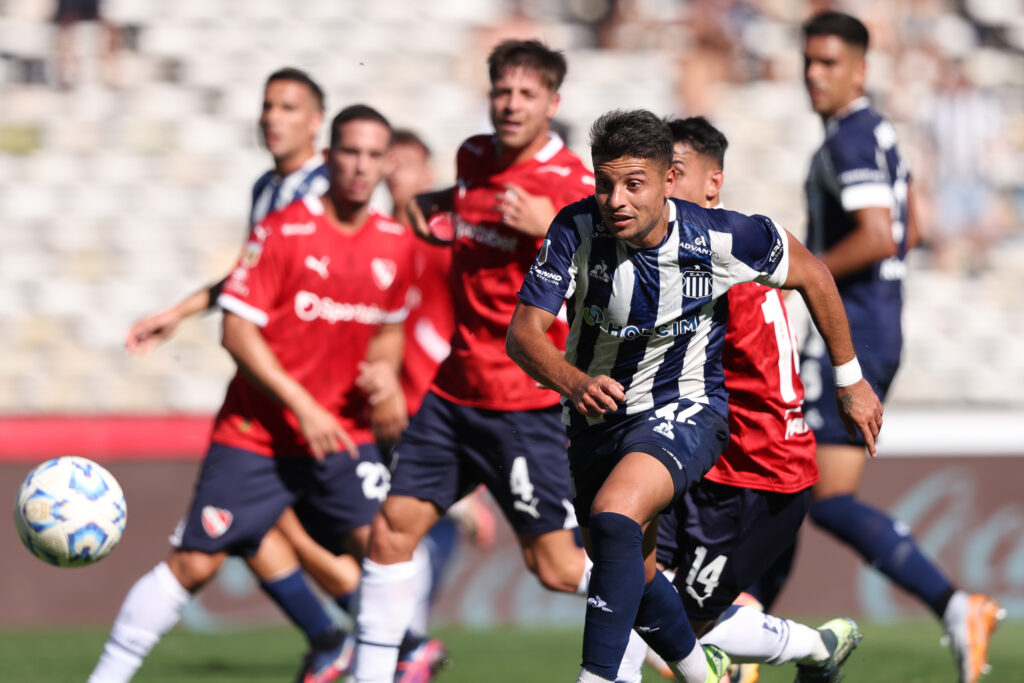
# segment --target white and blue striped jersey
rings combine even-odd
[[[837,280],[837,286],[843,300],[858,356],[864,353],[898,361],[902,344],[901,322],[902,284],[905,274],[907,203],[909,171],[899,152],[894,126],[870,107],[866,97],[860,97],[826,122],[826,138],[813,157],[806,184],[809,221],[807,243],[809,250],[820,256],[844,238],[856,227],[850,212],[871,207],[890,209],[893,238],[898,248],[896,255],[875,263],[861,271]]]
[[[250,215],[250,229],[262,220],[267,214],[285,207],[294,201],[308,195],[319,196],[327,192],[328,184],[327,169],[324,163],[322,154],[317,153],[295,171],[283,177],[278,176],[275,170],[271,169],[258,178],[253,187]]]
[[[615,421],[672,403],[705,404],[723,416],[728,413],[721,358],[727,312],[726,299],[718,299],[733,285],[754,280],[776,288],[785,282],[789,267],[787,234],[765,216],[749,216],[722,209],[706,209],[685,201],[670,199],[668,234],[659,246],[639,249],[615,237],[604,227],[593,195],[563,209],[555,219],[518,295],[521,302],[557,314],[565,300],[570,327],[565,359],[591,376],[608,375],[625,386],[626,402],[602,418],[584,418],[563,398],[563,418],[572,433],[602,420]]]

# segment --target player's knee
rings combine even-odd
[[[570,593],[576,592],[582,578],[583,567],[582,550],[577,548],[579,561],[571,561],[578,558],[558,558],[546,553],[524,552],[525,563],[530,572],[534,574],[542,585],[549,590]]]
[[[808,516],[816,525],[825,529],[832,529],[842,516],[846,515],[854,504],[854,497],[848,494],[828,497],[816,501],[809,507]]]
[[[195,551],[174,551],[167,562],[169,567],[181,586],[190,592],[194,592],[198,590],[214,576],[219,569],[225,558],[224,553],[212,554]]]
[[[412,534],[402,532],[403,527],[401,515],[386,514],[383,507],[375,516],[371,525],[371,531],[368,550],[368,556],[372,561],[384,564],[389,564],[411,560],[413,552],[419,539]]]

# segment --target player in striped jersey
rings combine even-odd
[[[560,211],[521,289],[506,341],[509,355],[535,379],[563,394],[563,422],[567,425],[576,510],[594,564],[589,588],[580,682],[614,680],[633,626],[670,665],[679,681],[720,681],[727,657],[715,647],[700,648],[673,586],[655,567],[656,516],[708,472],[726,445],[728,429],[721,351],[724,338],[725,293],[732,285],[750,281],[800,290],[828,344],[834,362],[851,372],[836,392],[851,429],[857,428],[871,445],[881,425],[881,406],[868,384],[855,376],[856,359],[835,285],[822,264],[768,218],[703,208],[671,198],[677,172],[672,167],[673,140],[667,124],[647,111],[613,112],[600,117],[590,132],[596,182],[595,194]],[[563,304],[567,304],[570,330],[564,357],[545,335]]]

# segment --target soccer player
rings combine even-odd
[[[326,155],[329,185],[323,197],[306,197],[259,222],[217,301],[224,310],[223,344],[239,366],[218,416],[185,525],[169,558],[135,583],[121,608],[91,682],[129,681],[159,638],[176,623],[188,599],[212,577],[228,554],[253,555],[284,509],[295,506],[311,535],[329,550],[362,556],[369,533],[369,522],[388,489],[388,474],[374,441],[394,439],[405,425],[405,407],[398,379],[408,283],[412,273],[412,237],[405,228],[368,209],[372,190],[383,177],[391,130],[386,119],[370,107],[357,105],[342,110],[331,124],[331,145]],[[333,635],[333,626],[317,602],[300,605],[288,615],[308,632]],[[330,666],[305,672],[304,681],[334,680],[340,671]],[[313,652],[324,649],[312,638]]]
[[[521,289],[506,341],[509,355],[536,380],[562,393],[577,511],[592,562],[579,682],[614,680],[633,627],[667,661],[679,681],[720,681],[728,657],[714,646],[700,647],[673,586],[655,567],[656,526],[650,522],[708,471],[727,444],[728,431],[721,354],[724,332],[724,295],[731,285],[752,281],[801,291],[840,371],[836,391],[851,429],[858,428],[872,445],[881,423],[881,405],[859,373],[844,314],[831,278],[822,264],[768,218],[705,208],[671,198],[677,171],[672,167],[673,140],[667,124],[648,111],[613,111],[596,120],[590,134],[596,184],[594,195],[564,208],[555,219]],[[563,304],[567,304],[570,331],[564,356],[546,335]]]
[[[838,12],[824,12],[804,23],[804,77],[813,110],[822,117],[826,133],[824,142],[814,156],[806,185],[809,218],[808,245],[832,271],[851,324],[852,337],[867,380],[884,399],[899,365],[902,341],[901,323],[902,285],[908,231],[914,230],[914,217],[908,201],[909,171],[898,150],[894,127],[873,109],[864,94],[868,31],[858,19]],[[805,347],[802,375],[808,388],[805,416],[818,441],[817,458],[821,475],[809,514],[816,524],[856,550],[869,563],[919,599],[940,618],[950,639],[962,682],[975,682],[984,668],[988,641],[1002,612],[997,602],[988,596],[956,590],[947,577],[922,553],[906,527],[856,497],[865,461],[863,441],[849,436],[840,423],[832,396],[816,390],[832,371],[830,360],[821,351],[820,343],[812,336]]]
[[[567,69],[563,56],[536,41],[505,41],[489,55],[490,114],[495,134],[470,137],[457,153],[457,187],[417,198],[408,208],[419,233],[429,235],[428,218],[441,211],[454,211],[455,233],[451,245],[455,328],[451,351],[397,449],[391,491],[374,520],[368,556],[363,565],[355,675],[360,683],[391,681],[400,641],[412,617],[413,601],[427,559],[413,548],[450,506],[481,483],[486,484],[517,534],[527,566],[550,589],[577,593],[586,576],[586,559],[575,541],[564,434],[559,425],[558,394],[541,388],[505,355],[504,340],[515,303],[515,293],[557,208],[589,194],[593,176],[548,128],[560,101],[558,91]],[[563,345],[565,325],[556,325],[551,333],[552,344]]]
[[[792,542],[810,505],[811,486],[818,480],[814,437],[805,424],[802,411],[804,388],[800,380],[796,338],[790,326],[785,306],[777,290],[753,281],[733,286],[727,294],[728,308],[722,359],[729,410],[729,444],[715,465],[668,511],[659,518],[657,550],[658,568],[669,568],[689,618],[702,643],[718,646],[733,660],[771,663],[798,662],[798,680],[830,680],[862,636],[850,619],[834,619],[819,629],[761,613],[748,595],[743,605],[731,606]],[[702,116],[668,122],[673,136],[673,165],[677,176],[672,196],[708,208],[722,208],[719,195],[724,182],[724,158],[728,143],[725,136]],[[756,662],[730,673],[733,683],[757,680]]]

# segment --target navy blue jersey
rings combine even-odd
[[[685,201],[670,199],[668,234],[659,246],[640,249],[614,237],[604,227],[593,195],[563,209],[554,220],[534,264],[526,276],[518,298],[524,303],[557,314],[566,300],[570,331],[566,346],[566,360],[591,376],[608,375],[624,385],[627,401],[604,418],[584,418],[563,399],[563,418],[573,432],[605,419],[616,420],[666,405],[681,409],[676,418],[685,420],[686,405],[706,404],[722,416],[727,414],[721,356],[727,310],[725,299],[718,300],[732,285],[755,280],[778,288],[788,275],[789,255],[786,233],[766,217],[745,215],[720,209],[706,209]]]
[[[327,169],[320,154],[315,154],[302,167],[283,177],[277,175],[276,171],[272,169],[263,174],[254,184],[252,192],[252,200],[250,212],[250,228],[254,227],[269,213],[284,208],[296,200],[307,195],[320,196],[326,192],[328,185]]]
[[[891,213],[893,238],[898,246],[898,254],[837,281],[859,354],[866,345],[871,353],[886,358],[898,358],[902,342],[901,324],[902,284],[905,273],[907,202],[909,171],[898,151],[895,131],[892,125],[869,107],[867,99],[862,97],[852,103],[837,117],[827,121],[825,140],[813,158],[806,185],[809,219],[808,248],[820,257],[856,227],[849,212],[872,207],[888,208]]]

